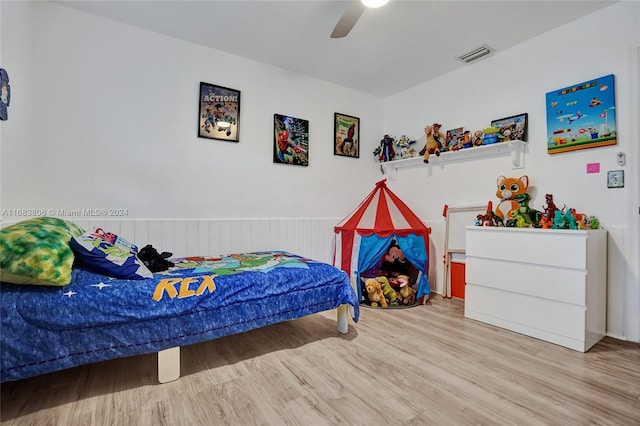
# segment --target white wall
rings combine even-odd
[[[443,124],[443,130],[463,126],[472,131],[488,127],[491,120],[526,112],[529,116],[529,134],[524,169],[513,170],[508,157],[472,160],[438,166],[437,158],[421,168],[399,170],[397,180],[388,185],[434,228],[435,259],[441,259],[444,237],[442,211],[444,203],[452,206],[491,202],[496,203],[496,178],[500,175],[517,177],[527,174],[533,187],[531,207],[542,210],[545,193],[552,193],[558,206],[566,205],[599,218],[603,227],[609,231],[608,326],[610,335],[639,340],[640,309],[638,259],[638,85],[638,61],[640,4],[634,2],[624,2],[612,6],[467,67],[388,98],[384,102],[385,132],[398,134],[411,132],[412,137],[421,136],[424,125],[439,122]],[[550,91],[609,74],[615,74],[618,142],[616,146],[549,155],[546,149],[546,117],[545,94]],[[625,189],[607,189],[607,170],[625,169]],[[586,174],[586,163],[601,163],[599,174]],[[627,166],[621,167],[616,164],[616,152],[627,153]],[[442,284],[441,262],[437,262],[439,274],[436,281],[439,288]]]
[[[341,112],[361,118],[361,141],[376,140],[382,131],[382,99],[221,52],[104,19],[49,2],[2,2],[2,67],[8,70],[11,81],[12,95],[8,121],[2,123],[1,208],[128,208],[130,218],[281,218],[346,216],[382,176],[370,157],[374,145],[362,146],[359,159],[333,155],[333,112]],[[241,91],[240,143],[197,138],[199,81],[230,87]],[[273,164],[273,113],[290,115],[310,121],[310,163],[308,167]]]

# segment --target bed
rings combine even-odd
[[[72,267],[69,284],[61,286],[28,285],[1,282],[0,378],[2,382],[18,380],[85,364],[146,353],[158,352],[158,379],[162,383],[177,379],[180,375],[180,347],[226,336],[324,311],[337,309],[339,333],[347,333],[349,316],[357,322],[359,315],[358,303],[346,273],[328,264],[283,251],[264,251],[209,257],[192,257],[171,259],[175,266],[144,279],[117,279],[76,264]]]

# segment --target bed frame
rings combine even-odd
[[[289,252],[330,264],[333,256],[333,227],[338,219],[334,218],[314,219],[240,219],[218,220],[110,220],[99,218],[87,220],[81,218],[65,217],[83,228],[88,230],[100,227],[124,236],[139,246],[151,244],[160,251],[171,251],[174,257],[182,257],[189,254],[234,253],[277,247]],[[180,345],[157,351],[158,381],[163,384],[180,378]],[[344,334],[348,333],[348,322],[351,311],[349,305],[341,305],[336,308],[338,333]],[[0,227],[5,227],[24,219],[4,221],[0,221]]]

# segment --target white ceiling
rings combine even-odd
[[[392,95],[459,68],[473,65],[460,62],[457,57],[484,44],[496,49],[496,53],[611,4],[616,1],[576,0],[559,1],[525,0],[497,1],[423,1],[393,0],[381,9],[366,9],[348,36],[341,39],[330,39],[330,34],[342,14],[350,5],[350,1],[253,1],[237,0],[233,1],[112,0],[108,1],[57,1],[57,3],[100,16],[300,73],[380,97]]]

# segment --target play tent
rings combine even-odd
[[[355,211],[345,218],[334,228],[335,240],[334,265],[349,274],[353,287],[361,301],[360,273],[366,271],[378,262],[387,251],[391,243],[395,238],[406,259],[420,271],[417,290],[417,300],[430,293],[428,277],[428,261],[430,228],[425,225],[397,195],[386,187],[386,178],[376,183],[375,189],[365,198]]]

